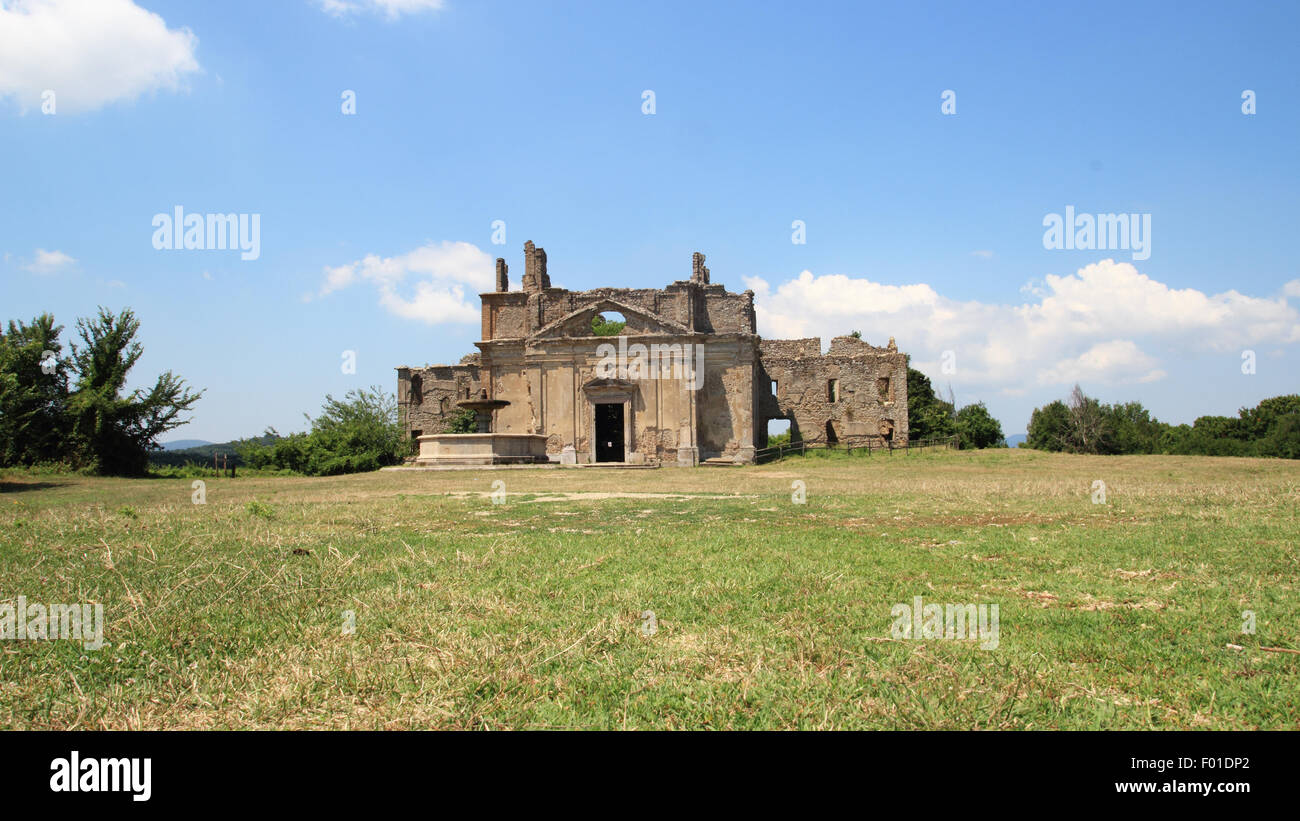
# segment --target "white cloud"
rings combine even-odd
[[[35,253],[34,261],[24,267],[28,270],[43,275],[52,274],[75,263],[76,259],[59,250],[49,251],[38,248]]]
[[[367,256],[362,259],[324,270],[325,278],[318,295],[323,297],[359,282],[370,282],[378,291],[380,305],[396,316],[433,323],[471,323],[480,321],[481,310],[475,295],[493,289],[494,259],[471,243],[445,241],[439,244],[427,244],[405,254],[393,257]],[[417,279],[404,297],[402,287],[411,276]]]
[[[1131,263],[1103,260],[1064,277],[1052,275],[1020,291],[1020,305],[962,301],[944,297],[927,284],[891,285],[837,274],[814,276],[809,270],[775,288],[762,278],[746,278],[746,286],[755,291],[760,332],[774,338],[822,336],[824,346],[831,336],[857,330],[876,345],[895,335],[900,349],[912,353],[914,366],[935,376],[944,351],[954,351],[958,378],[967,385],[1013,390],[1034,379],[1041,383],[1150,381],[1164,377],[1157,360],[1139,347],[1147,340],[1172,349],[1226,352],[1261,343],[1300,343],[1300,313],[1285,300],[1245,296],[1232,289],[1212,296],[1193,289],[1173,289],[1140,273]]]
[[[1096,344],[1077,357],[1063,359],[1051,367],[1038,372],[1038,382],[1042,384],[1085,383],[1098,382],[1149,382],[1164,378],[1165,372],[1156,368],[1157,360],[1144,353],[1130,340],[1113,340]]]
[[[15,0],[0,5],[0,98],[14,97],[22,111],[41,107],[45,91],[54,91],[55,113],[60,114],[97,109],[116,100],[130,100],[150,91],[180,89],[185,76],[200,69],[195,56],[198,40],[187,28],[169,29],[163,18],[136,5],[132,0]]]
[[[994,254],[993,250],[977,250],[970,252],[972,256],[978,257],[986,260],[993,258]]]
[[[374,13],[381,13],[391,21],[403,15],[438,10],[444,6],[443,0],[317,0],[323,10],[337,18],[366,11]]]
[[[1284,296],[1300,298],[1300,279],[1296,279],[1288,282],[1283,286],[1282,292]]]

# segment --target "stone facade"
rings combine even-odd
[[[878,348],[852,337],[837,337],[823,356],[819,339],[762,340],[757,333],[752,290],[737,294],[711,282],[703,253],[693,255],[691,276],[660,289],[603,288],[577,292],[551,287],[545,251],[527,242],[522,290],[510,292],[506,261],[496,260],[495,292],[483,294],[480,350],[455,365],[398,368],[398,403],[408,436],[441,433],[461,411],[456,402],[481,399],[504,400],[510,404],[492,411],[492,433],[546,435],[546,452],[554,461],[697,464],[706,459],[752,462],[757,448],[765,447],[769,419],[789,419],[796,440],[867,438],[898,445],[907,439],[906,357],[893,344]],[[592,316],[608,312],[621,313],[627,324],[619,338],[598,336],[592,331]]]

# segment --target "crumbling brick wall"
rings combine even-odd
[[[870,440],[895,446],[905,444],[908,437],[907,398],[907,355],[898,352],[892,338],[886,347],[875,347],[855,337],[834,337],[829,351],[822,355],[819,338],[795,340],[763,340],[760,347],[760,385],[756,427],[765,433],[769,419],[790,419],[792,439],[805,441]]]
[[[398,368],[398,387],[397,398],[400,421],[408,438],[424,434],[442,433],[461,410],[456,404],[457,400],[475,398],[481,389],[479,355],[472,354],[463,358],[461,364]]]

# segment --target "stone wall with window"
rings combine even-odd
[[[478,353],[463,357],[461,364],[418,367],[403,366],[397,369],[398,379],[397,399],[400,422],[410,438],[425,434],[442,433],[461,410],[456,404],[458,400],[476,397],[481,389]]]
[[[829,351],[822,355],[820,338],[793,340],[763,340],[760,347],[760,384],[767,387],[758,393],[758,429],[764,432],[770,419],[789,419],[792,441],[831,441],[873,439],[882,444],[903,445],[908,437],[907,402],[907,357],[898,351],[893,339],[884,347],[873,346],[858,338],[846,336],[833,338]]]

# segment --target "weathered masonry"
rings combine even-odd
[[[788,418],[795,440],[872,439],[902,445],[908,437],[906,358],[892,342],[880,348],[853,337],[836,337],[823,355],[820,339],[764,340],[757,333],[752,290],[737,295],[712,282],[703,254],[694,254],[691,276],[660,289],[603,288],[579,292],[551,287],[545,251],[527,242],[522,290],[510,291],[506,261],[496,260],[496,291],[483,294],[480,349],[454,365],[398,368],[398,401],[404,427],[412,439],[440,434],[468,405],[479,412],[479,431],[532,441],[553,462],[697,465],[703,460],[753,462],[756,449],[766,446],[768,420]],[[593,316],[620,313],[627,323],[619,337],[599,336],[593,330]]]

